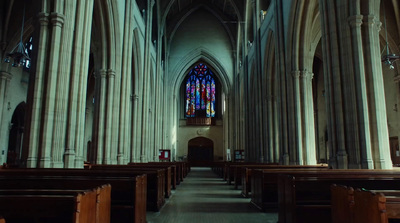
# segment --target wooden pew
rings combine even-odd
[[[254,206],[263,211],[278,211],[278,176],[281,174],[293,174],[297,172],[301,173],[304,172],[313,172],[317,174],[322,171],[318,168],[316,169],[312,168],[308,168],[304,169],[300,168],[280,168],[272,169],[266,168],[268,169],[252,169],[251,186],[251,202]],[[328,171],[328,169],[323,169],[324,171]]]
[[[328,166],[326,165],[284,165],[264,164],[251,164],[247,165],[242,165],[236,166],[235,175],[235,188],[238,188],[239,185],[242,185],[242,193],[241,193],[243,197],[248,197],[250,196],[251,188],[251,181],[252,171],[255,169],[299,169],[320,170],[328,170]],[[237,182],[241,182],[240,184]]]
[[[354,191],[354,223],[388,223],[388,217],[386,211],[386,200],[385,196],[381,193],[374,193],[370,191],[366,191],[358,189]]]
[[[176,189],[176,186],[180,184],[182,176],[182,168],[181,166],[174,163],[168,162],[161,162],[141,163],[135,163],[131,162],[133,163],[128,163],[128,166],[137,166],[154,168],[157,167],[171,167],[171,187],[172,189]]]
[[[96,211],[96,199],[97,193],[94,189],[90,191],[80,192],[74,194],[62,195],[0,195],[0,213],[11,223],[36,222],[51,223],[49,222],[65,223],[96,222],[95,209]]]
[[[126,174],[115,171],[92,171],[72,169],[14,169],[0,171],[0,188],[6,189],[15,188],[43,188],[47,189],[51,188],[58,189],[83,189],[108,183],[112,185],[111,196],[111,222],[146,222],[147,186],[147,174],[136,174],[132,173]]]
[[[91,193],[91,191],[96,191],[96,199],[92,200],[92,202],[95,206],[95,219],[90,220],[97,223],[110,223],[111,195],[111,185],[107,184],[108,185],[102,185],[91,190],[66,189],[0,189],[0,195],[46,195],[44,196],[53,195],[75,195],[79,193]]]
[[[381,193],[385,195],[386,201],[386,213],[388,217],[389,220],[396,219],[395,223],[396,222],[400,222],[400,190],[371,190],[371,192],[376,193]]]
[[[223,178],[225,180],[226,180],[224,174],[224,170],[225,164],[228,162],[224,161],[217,161],[219,162],[214,162],[212,166],[212,171],[218,175],[218,177]]]
[[[398,171],[357,170],[331,170],[333,171],[305,172],[298,172],[290,174],[280,174],[278,177],[278,193],[279,215],[279,222],[294,223],[300,223],[305,222],[309,223],[318,222],[331,222],[331,216],[330,187],[333,184],[338,184],[349,185],[353,187],[363,187],[375,189],[397,189],[400,184],[400,177]]]
[[[376,199],[375,197],[374,203],[371,198],[373,194],[381,196],[382,194],[385,198],[385,210],[380,210],[385,212],[387,216],[387,219],[400,219],[400,190],[366,190],[356,189],[356,191],[351,187],[340,185],[333,184],[331,187],[331,213],[332,223],[340,223],[344,222],[355,223],[355,215],[369,215],[367,219],[380,219],[376,216],[371,216],[371,214],[377,215],[376,214],[380,215],[380,212],[376,212],[376,210],[366,211],[372,208],[383,208],[382,199]],[[354,193],[364,193],[357,198],[363,197],[369,200],[363,200],[355,202]],[[366,219],[361,219],[358,216],[358,222],[363,221]],[[368,192],[372,194],[368,195],[363,192]],[[364,205],[367,205],[367,202],[369,207],[365,208]],[[357,214],[355,210],[359,211]],[[362,203],[359,205],[357,204]]]
[[[165,203],[165,194],[164,190],[165,186],[165,177],[164,170],[160,169],[152,169],[146,168],[129,171],[107,170],[95,170],[73,169],[31,169],[10,169],[7,171],[15,171],[14,173],[10,172],[7,174],[12,174],[17,173],[20,175],[32,175],[33,173],[37,175],[39,174],[43,176],[75,176],[98,177],[135,177],[139,175],[145,174],[148,176],[146,177],[147,183],[146,185],[147,189],[147,210],[154,211],[159,211]],[[7,172],[0,171],[0,175],[8,173]]]
[[[354,190],[352,187],[348,187],[343,185],[339,185],[333,184],[330,189],[331,189],[331,215],[332,223],[341,223],[345,222],[352,223],[354,222]]]
[[[160,169],[164,170],[165,178],[164,176],[165,182],[163,183],[164,185],[165,191],[164,193],[166,198],[168,198],[171,196],[172,180],[171,181],[172,175],[172,168],[171,166],[163,165],[145,165],[147,164],[139,165],[117,165],[97,164],[91,164],[86,167],[86,169],[91,170],[109,170],[130,171],[138,171],[150,169],[156,169],[154,170]]]
[[[179,179],[179,183],[177,182],[178,185],[181,183],[190,171],[190,167],[188,163],[186,162],[180,162],[176,161],[174,162],[149,162],[149,164],[167,163],[172,164],[177,166],[177,176]]]

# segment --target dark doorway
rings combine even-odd
[[[399,166],[400,164],[400,155],[399,144],[399,140],[397,136],[393,137],[390,137],[390,142],[391,158],[394,166]]]
[[[203,137],[196,137],[198,138],[191,139],[188,144],[188,161],[193,164],[196,164],[212,162],[214,157],[214,152],[213,141],[207,138]]]
[[[26,154],[23,154],[22,148],[24,128],[24,124],[25,110],[26,104],[22,101],[16,108],[13,114],[11,122],[11,125],[9,137],[9,141],[7,157],[7,165],[12,166],[20,166],[24,164],[20,161],[24,160],[21,158]]]

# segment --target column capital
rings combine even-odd
[[[95,77],[98,77],[105,78],[107,74],[107,71],[104,69],[100,69],[99,71],[98,69],[98,74],[96,75],[95,73]]]
[[[378,18],[374,15],[367,15],[369,16],[364,16],[364,23],[369,26],[371,26],[371,27],[375,25],[378,31],[380,31],[382,23],[378,20],[380,19]]]
[[[299,78],[301,74],[301,72],[299,71],[292,71],[291,73],[294,78]]]
[[[112,69],[108,69],[107,71],[107,75],[110,77],[114,78],[116,74],[116,71]]]
[[[50,18],[51,16],[51,21],[53,24],[53,26],[57,26],[62,27],[64,23],[65,16],[64,15],[59,13],[53,12],[52,14],[51,12]]]
[[[37,15],[40,25],[43,26],[47,26],[49,22],[49,13],[41,12]]]
[[[312,80],[310,79],[312,79],[314,75],[313,73],[306,70],[302,71],[301,72],[300,77],[303,78]]]
[[[348,19],[347,19],[350,26],[354,28],[355,27],[360,27],[363,22],[362,23],[363,17],[363,15],[355,15],[348,17]]]
[[[0,79],[8,81],[12,79],[12,74],[5,71],[0,71]]]

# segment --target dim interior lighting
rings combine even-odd
[[[22,41],[23,32],[25,16],[25,3],[24,5],[23,12],[23,16],[22,23],[20,39],[19,43],[15,46],[11,52],[7,54],[3,62],[10,63],[12,59],[13,61],[12,66],[15,67],[25,66],[25,64],[30,58],[24,45]]]
[[[396,60],[400,59],[400,56],[395,54],[390,54],[389,51],[389,47],[387,35],[386,17],[385,8],[383,4],[384,10],[383,9],[384,14],[384,18],[385,34],[386,45],[384,49],[385,51],[386,49],[386,54],[383,55],[381,61],[388,66],[389,66],[390,69],[394,69],[394,65],[393,64]]]

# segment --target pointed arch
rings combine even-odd
[[[201,47],[187,53],[183,58],[186,58],[180,61],[172,70],[171,73],[176,74],[172,80],[171,78],[170,86],[174,86],[174,93],[179,96],[180,87],[192,65],[198,61],[202,61],[206,62],[209,66],[213,68],[216,74],[220,81],[223,88],[223,92],[227,95],[229,94],[229,89],[231,89],[231,82],[228,75],[226,71],[216,57],[212,55],[204,48]]]

